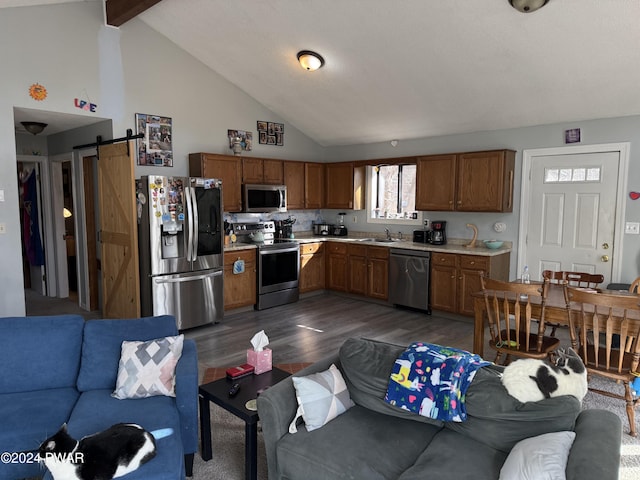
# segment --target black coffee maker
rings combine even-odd
[[[428,231],[427,242],[431,244],[438,245],[442,245],[446,244],[446,221],[432,221],[430,226],[431,230]]]

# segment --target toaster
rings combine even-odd
[[[427,230],[414,230],[413,233],[413,242],[416,243],[428,243],[428,235],[429,231]]]

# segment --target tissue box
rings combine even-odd
[[[247,349],[247,363],[251,365],[255,368],[255,374],[260,374],[272,370],[272,350],[267,348],[266,347],[263,351],[257,352],[252,349]]]

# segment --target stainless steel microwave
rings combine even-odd
[[[286,199],[287,195],[287,187],[283,185],[243,184],[243,212],[252,213],[287,212],[287,206]]]

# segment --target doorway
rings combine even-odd
[[[14,117],[16,136],[16,158],[19,172],[25,171],[24,165],[36,164],[40,221],[38,226],[44,254],[44,265],[37,266],[40,270],[33,274],[34,267],[25,263],[24,271],[25,309],[27,315],[43,315],[69,313],[81,314],[86,318],[100,318],[98,268],[99,262],[96,256],[96,213],[94,208],[95,176],[91,165],[96,161],[97,149],[75,150],[74,145],[86,143],[99,136],[109,138],[112,134],[112,122],[108,119],[19,108],[14,108]],[[45,130],[36,136],[27,133],[21,125],[23,121],[36,121],[46,124]],[[42,286],[34,285],[34,279],[41,280]],[[52,155],[52,151],[66,153]],[[21,209],[20,218],[25,218]],[[84,175],[85,169],[89,178]]]
[[[624,195],[629,154],[629,143],[618,144],[596,145],[529,150],[523,152],[522,190],[518,258],[518,272],[528,265],[532,279],[540,279],[542,271],[546,269],[554,270],[583,271],[602,274],[605,278],[604,285],[618,278],[622,263],[622,248],[624,209]]]

